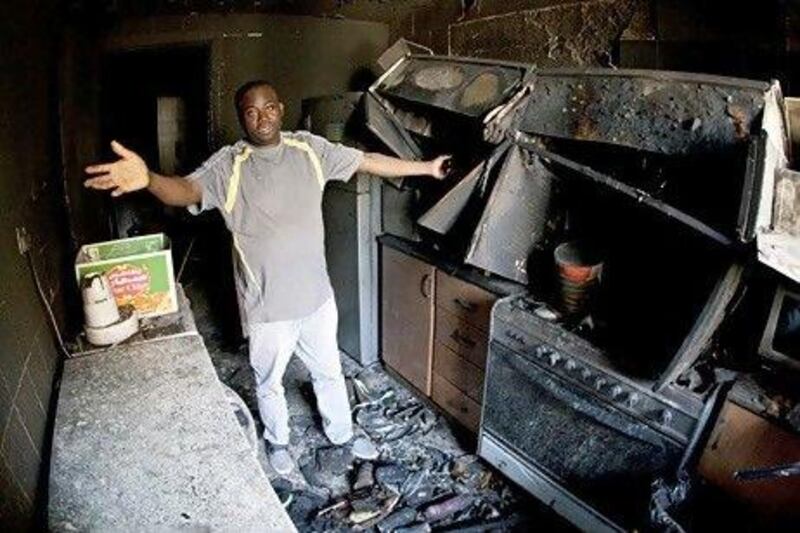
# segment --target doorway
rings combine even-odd
[[[210,153],[209,76],[209,47],[193,45],[163,48],[152,48],[111,52],[105,56],[102,67],[101,126],[105,147],[114,138],[143,157],[151,170],[169,175],[185,175],[198,166]],[[182,214],[161,205],[149,195],[136,193],[115,201],[112,210],[112,224],[115,239],[160,231],[175,224]],[[108,147],[108,159],[115,159]]]

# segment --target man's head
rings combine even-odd
[[[244,130],[250,143],[260,146],[273,145],[280,142],[280,133],[284,111],[284,105],[280,102],[277,92],[269,82],[262,80],[256,80],[245,83],[237,90],[235,96],[235,104],[240,124]]]

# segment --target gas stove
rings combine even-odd
[[[560,325],[541,318],[534,313],[539,304],[524,296],[513,296],[499,301],[493,309],[479,450],[481,456],[582,529],[615,531],[640,527],[646,523],[651,482],[674,470],[689,443],[701,417],[703,402],[700,397],[675,397],[659,389],[655,382],[635,379],[619,371],[600,349]]]

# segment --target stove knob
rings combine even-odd
[[[587,368],[584,368],[581,373],[581,376],[583,379],[588,381],[591,377],[592,376],[592,372]]]
[[[638,403],[640,398],[638,394],[636,393],[630,393],[627,397],[626,402],[627,406],[633,408],[631,407],[635,407]]]
[[[623,388],[618,385],[614,385],[611,389],[610,393],[612,397],[612,398],[616,399],[617,398],[623,393]]]
[[[569,371],[573,371],[577,366],[577,365],[574,360],[568,359],[565,364],[565,369]]]
[[[561,356],[557,353],[555,352],[551,352],[548,357],[548,361],[551,366],[555,366],[561,360]]]
[[[660,423],[664,425],[668,425],[672,420],[673,416],[672,412],[668,409],[664,409],[662,410],[661,410],[659,418],[660,418]]]
[[[524,345],[525,344],[525,340],[522,336],[511,329],[506,329],[505,333],[507,337],[511,340],[516,342],[516,343]]]
[[[594,386],[596,390],[600,390],[606,385],[607,381],[603,378],[599,377],[595,379]]]

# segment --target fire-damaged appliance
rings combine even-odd
[[[504,62],[419,55],[407,55],[395,62],[370,88],[365,97],[365,110],[369,129],[397,155],[409,159],[419,159],[432,151],[444,151],[454,155],[457,163],[471,168],[471,164],[483,160],[494,147],[482,141],[483,127],[481,118],[494,108],[506,102],[522,87],[529,70],[528,66]]]
[[[456,179],[461,178],[450,190],[427,195],[417,223],[434,234],[447,235],[446,246],[463,256],[467,264],[522,283],[527,282],[526,258],[532,247],[540,244],[544,237],[546,190],[548,186],[546,179],[532,180],[526,178],[527,171],[546,176],[548,171],[527,158],[509,143],[496,144],[484,140],[484,120],[492,111],[513,101],[530,74],[530,66],[506,62],[432,56],[408,55],[395,62],[370,89],[365,100],[368,126],[389,148],[402,157],[419,159],[423,154],[446,153],[454,155]]]
[[[654,481],[673,476],[706,431],[711,405],[718,401],[719,377],[708,369],[721,326],[740,301],[751,266],[750,255],[795,281],[800,281],[800,249],[797,245],[800,180],[785,168],[789,158],[781,93],[778,84],[687,73],[612,70],[538,70],[527,65],[408,54],[396,62],[367,94],[367,119],[371,130],[399,155],[421,158],[444,152],[456,156],[456,175],[442,189],[425,191],[419,227],[436,246],[460,252],[462,261],[486,273],[527,284],[528,294],[499,300],[492,313],[478,454],[578,526],[590,531],[648,529],[652,524],[648,510]],[[592,257],[585,265],[564,263],[555,251],[566,249]],[[777,333],[765,341],[773,358],[780,348]],[[794,302],[790,293],[781,293],[782,301]],[[582,279],[581,267],[593,272]]]
[[[595,531],[635,529],[647,524],[652,482],[670,475],[677,467],[703,421],[705,395],[675,386],[657,391],[657,381],[626,372],[610,354],[558,324],[537,315],[543,304],[528,296],[514,296],[499,301],[493,309],[479,450],[481,456],[583,530]],[[708,312],[724,312],[740,284],[742,268],[733,264],[714,289],[690,335],[706,334]]]
[[[695,436],[706,429],[704,417],[715,379],[700,377],[695,365],[712,349],[715,334],[740,294],[744,270],[739,264],[753,241],[775,234],[775,225],[759,221],[763,205],[772,204],[776,171],[785,164],[785,137],[778,87],[764,83],[673,73],[541,72],[530,78],[526,96],[504,121],[488,129],[513,143],[546,168],[555,207],[564,222],[549,238],[557,242],[578,239],[602,250],[604,269],[597,300],[581,322],[541,312],[556,299],[534,286],[528,296],[502,300],[493,309],[479,454],[581,528],[589,530],[624,530],[648,528],[651,484],[674,473]]]

